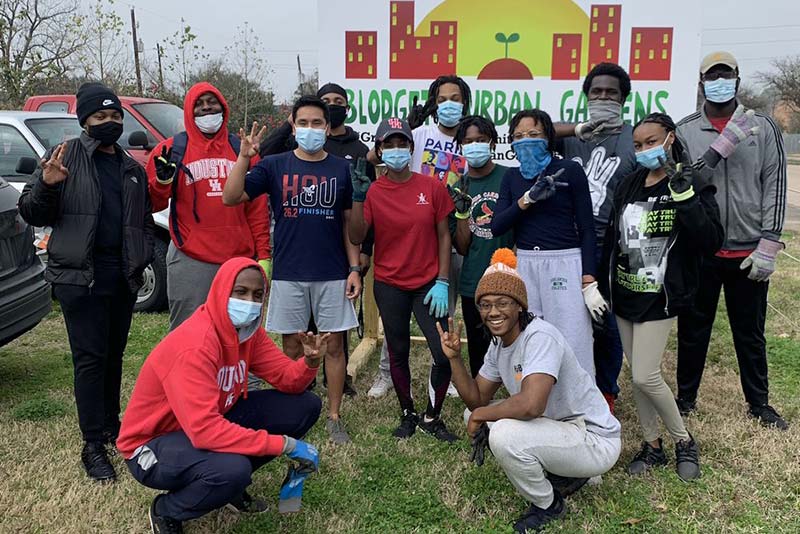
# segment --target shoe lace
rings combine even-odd
[[[690,442],[680,441],[677,445],[676,450],[677,462],[690,462],[695,464],[699,464],[699,457],[697,448],[690,445]]]
[[[778,413],[771,405],[766,405],[761,408],[759,415],[762,419],[766,415],[768,419],[774,420],[782,418]]]
[[[649,464],[655,463],[658,458],[657,449],[653,448],[649,443],[645,442],[639,452],[637,452],[632,461],[642,461]]]

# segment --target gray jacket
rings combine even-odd
[[[760,128],[759,133],[742,141],[729,159],[720,161],[715,169],[704,169],[704,177],[717,188],[716,198],[719,205],[722,225],[725,231],[725,240],[721,249],[730,250],[745,250],[754,249],[762,237],[775,241],[780,240],[786,209],[787,163],[780,129],[770,117],[756,112],[755,119]],[[688,151],[693,162],[703,155],[719,135],[701,107],[699,111],[681,120],[677,126],[677,135]]]

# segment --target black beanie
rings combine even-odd
[[[320,98],[326,94],[333,93],[341,95],[346,100],[348,100],[348,96],[344,88],[338,84],[332,83],[327,83],[321,87],[317,92],[317,97]]]
[[[113,109],[119,111],[124,117],[124,112],[119,99],[110,88],[98,82],[89,82],[82,85],[78,90],[76,96],[76,112],[79,120],[79,124],[83,126],[87,118],[97,111],[107,109]]]

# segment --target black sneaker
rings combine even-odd
[[[85,442],[81,455],[82,462],[88,476],[92,479],[99,482],[112,482],[116,480],[116,473],[114,467],[109,461],[105,443],[102,441]]]
[[[437,417],[430,421],[425,421],[424,417],[418,419],[419,420],[417,425],[423,432],[431,435],[440,440],[448,443],[452,443],[458,440],[458,437],[450,432],[447,428],[441,417]]]
[[[253,497],[245,490],[240,496],[234,499],[226,505],[227,508],[238,513],[263,513],[269,509],[269,505],[265,500]]]
[[[659,448],[654,448],[647,442],[643,442],[642,448],[634,457],[628,467],[628,473],[632,475],[637,475],[642,474],[653,467],[667,465],[668,461],[663,449],[663,444],[661,438],[659,438]]]
[[[157,500],[162,496],[157,496],[152,503],[149,512],[149,517],[151,528],[153,534],[183,534],[182,522],[165,516],[161,516],[157,514],[155,509]]]
[[[393,431],[393,436],[399,438],[403,439],[411,437],[415,432],[418,420],[418,415],[410,410],[404,410],[401,418],[401,422],[398,428]]]
[[[350,375],[346,375],[343,392],[345,396],[346,395],[351,398],[357,397],[357,393],[352,383],[352,378]]]
[[[554,498],[552,504],[546,509],[540,508],[532,504],[522,517],[513,525],[514,532],[521,534],[540,532],[547,523],[565,516],[566,510],[563,498],[558,491],[554,491]]]
[[[589,478],[578,478],[566,477],[547,472],[546,471],[546,476],[555,490],[563,497],[567,497],[575,493],[588,482]]]
[[[676,469],[679,476],[682,480],[687,481],[696,479],[700,477],[699,452],[697,444],[690,433],[689,441],[683,440],[679,441],[676,445]]]
[[[785,431],[789,429],[789,424],[780,416],[774,408],[769,405],[757,406],[750,405],[749,412],[750,416],[759,420],[762,426],[779,429]]]
[[[683,399],[679,397],[675,399],[680,414],[684,417],[688,416],[694,412],[696,412],[696,402]]]

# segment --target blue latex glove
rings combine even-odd
[[[283,514],[299,512],[301,508],[305,480],[309,475],[318,470],[319,454],[315,447],[303,441],[286,436],[286,444],[283,451],[289,458],[298,463],[290,462],[287,474],[280,488],[278,511]]]
[[[426,305],[430,304],[429,314],[438,319],[448,315],[448,303],[449,283],[442,280],[437,280],[434,286],[429,291],[425,297],[423,303]]]
[[[287,437],[287,443],[284,452],[290,459],[295,460],[298,464],[298,470],[303,473],[309,474],[318,470],[319,458],[318,450],[312,445],[306,442]]]

